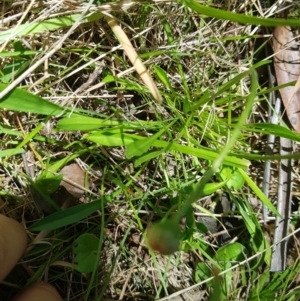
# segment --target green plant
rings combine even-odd
[[[93,6],[86,16],[64,7],[60,12],[44,17],[40,7],[35,7],[27,21],[12,26],[0,34],[2,66],[0,77],[0,132],[2,136],[0,156],[6,181],[0,191],[10,212],[17,210],[24,219],[33,242],[24,259],[30,273],[29,285],[49,271],[49,280],[64,290],[65,280],[74,279],[70,285],[72,297],[84,300],[139,298],[158,299],[171,293],[175,287],[190,287],[194,281],[210,294],[210,300],[233,300],[239,298],[251,300],[294,300],[298,290],[293,291],[298,265],[298,260],[283,273],[269,273],[271,247],[264,231],[259,213],[249,202],[255,197],[269,209],[273,217],[279,215],[273,203],[261,190],[259,168],[252,170],[266,160],[274,162],[283,158],[300,158],[298,153],[286,156],[266,155],[261,147],[257,148],[253,140],[263,140],[265,135],[272,134],[299,142],[299,136],[283,124],[275,125],[267,123],[259,110],[270,93],[283,87],[264,87],[256,72],[271,65],[271,60],[253,61],[253,43],[262,36],[252,33],[246,24],[269,26],[283,25],[300,26],[300,20],[256,17],[254,4],[229,3],[237,13],[187,0],[179,3],[138,2],[105,4],[112,16],[106,17],[102,7]],[[63,210],[55,203],[53,194],[67,198],[59,189],[62,177],[59,173],[64,166],[75,161],[79,163],[85,174],[84,196]],[[55,212],[41,218],[36,212],[29,194],[29,186],[38,191]],[[31,179],[18,171],[24,166],[21,157],[29,148],[35,154],[34,167],[37,176]],[[206,223],[198,220],[198,215],[209,217],[220,226],[213,234]],[[217,213],[213,210],[220,204],[225,193],[230,200],[229,210]],[[218,232],[229,232],[234,241],[220,241]],[[180,252],[191,254],[194,270],[190,274],[190,264]],[[231,28],[233,22],[239,22],[241,29]],[[44,131],[45,124],[52,126],[49,134]],[[136,66],[143,61],[145,73]],[[148,252],[147,243],[158,253]],[[174,273],[191,277],[169,277]],[[232,220],[241,222],[238,226],[231,225]],[[38,40],[43,36],[47,48]],[[126,44],[129,40],[136,52]],[[121,7],[131,9],[127,12],[121,11]],[[132,64],[139,74],[133,73]],[[163,257],[159,253],[172,256]]]

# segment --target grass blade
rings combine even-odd
[[[235,13],[202,5],[194,0],[186,0],[182,2],[190,8],[196,12],[200,14],[219,19],[233,21],[241,24],[245,24],[260,25],[274,27],[281,25],[284,26],[291,26],[293,27],[300,26],[300,21],[296,19],[291,19],[271,18],[273,19],[267,18],[260,18],[242,14]]]
[[[19,88],[15,88],[14,90],[4,96],[0,101],[0,109],[5,109],[15,111],[33,113],[53,116],[54,115],[59,115],[65,110],[59,106],[47,101],[41,97],[28,92]],[[5,84],[0,84],[0,92],[7,88],[9,86]]]
[[[66,226],[77,222],[88,216],[96,211],[100,209],[102,200],[97,200],[99,201],[94,201],[90,203],[85,204],[81,204],[52,214],[33,224],[29,229],[30,231],[34,231],[51,230]]]
[[[118,129],[113,131],[100,131],[92,133],[85,137],[88,140],[101,145],[106,146],[127,146],[133,142],[146,138],[141,136],[125,133]],[[160,140],[154,141],[152,146],[160,148],[167,149],[170,151],[177,151],[189,155],[213,161],[219,157],[219,153],[215,151],[205,149],[198,146],[197,148],[188,146],[181,145],[177,143],[173,142],[168,142]],[[247,160],[241,159],[231,156],[226,156],[223,163],[230,166],[239,167],[243,169],[247,169],[251,163]]]
[[[276,215],[279,216],[279,213],[270,201],[263,193],[260,189],[247,174],[243,171],[245,170],[239,169],[239,171],[249,186],[261,201]]]
[[[66,27],[72,26],[77,19],[80,18],[80,14],[76,14],[67,16],[40,21],[42,22],[34,22],[30,24],[24,24],[20,25],[16,30],[16,28],[12,28],[4,32],[0,33],[0,43],[5,41],[13,35],[20,37],[30,34],[34,34],[51,31],[61,28]],[[82,21],[82,23],[90,22],[95,21],[100,19],[103,15],[99,13],[94,13],[89,16],[85,17]]]
[[[11,149],[1,150],[0,153],[0,158],[3,157],[11,156],[12,154],[16,155],[17,154],[21,154],[25,152],[26,151],[22,148],[17,149],[13,148],[15,149]]]

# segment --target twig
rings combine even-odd
[[[269,117],[269,122],[273,124],[278,124],[279,120],[280,113],[281,107],[281,98],[277,96],[275,92],[271,92],[269,96],[270,102],[268,111]],[[263,185],[262,190],[266,197],[269,197],[269,185],[271,177],[271,161],[265,161],[264,168]],[[266,155],[271,155],[273,152],[275,140],[275,135],[271,134],[268,137],[266,148]],[[270,66],[268,65],[269,82],[270,88],[274,87],[275,77],[272,71]],[[263,218],[267,223],[268,217],[268,207],[263,203]],[[273,110],[272,105],[274,108]]]
[[[106,19],[109,25],[117,38],[119,42],[123,47],[124,51],[128,57],[132,64],[144,83],[148,88],[154,98],[159,105],[162,101],[162,97],[154,81],[146,67],[141,59],[138,55],[129,39],[126,34],[121,27],[117,22],[116,19],[108,15],[107,15]]]
[[[275,225],[274,240],[274,244],[272,257],[270,271],[274,272],[279,271],[285,270],[286,266],[287,244],[287,240],[283,240],[289,233],[289,229],[291,206],[292,184],[292,159],[284,159],[280,161],[279,170],[278,196],[277,205],[277,209],[281,217],[277,216]],[[293,141],[289,139],[280,137],[280,151],[282,155],[292,153],[293,149]],[[282,243],[277,244],[280,240]]]

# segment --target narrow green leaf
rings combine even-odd
[[[26,59],[27,60],[17,60],[15,59],[5,65],[0,72],[0,81],[5,84],[9,84],[12,80],[14,78],[18,77],[21,73],[27,69],[30,64],[30,60]]]
[[[103,78],[101,82],[105,84],[113,82],[115,82],[116,79],[113,75],[109,74],[107,75]]]
[[[135,156],[137,156],[137,157],[142,155],[148,151],[150,147],[154,145],[156,140],[163,135],[163,133],[169,129],[175,122],[176,120],[175,120],[168,125],[163,127],[160,131],[149,137],[143,139],[137,140],[128,145],[127,144],[126,158],[129,159]]]
[[[133,135],[129,135],[129,134],[118,131],[119,132],[112,130],[108,130],[106,131],[100,131],[92,133],[85,137],[86,139],[101,145],[110,147],[117,146],[128,145],[133,142],[139,139],[140,137],[137,138]]]
[[[51,230],[66,226],[77,222],[81,220],[90,215],[101,208],[101,204],[102,200],[97,200],[99,201],[94,201],[90,203],[82,204],[63,210],[54,213],[40,220],[29,227],[29,231],[34,231]]]
[[[154,69],[157,75],[161,81],[165,86],[166,87],[172,91],[173,92],[174,92],[173,88],[171,84],[167,75],[166,71],[158,66],[153,66]]]
[[[289,129],[279,125],[266,123],[253,123],[255,124],[249,124],[244,126],[245,130],[265,134],[274,135],[278,137],[282,137],[293,140],[294,141],[300,142],[300,136],[299,134],[294,132]]]
[[[291,26],[293,27],[300,26],[300,22],[298,19],[294,19],[288,18],[289,19],[273,18],[263,18],[255,17],[243,14],[234,13],[220,9],[213,8],[199,3],[194,0],[184,0],[183,3],[190,8],[199,14],[224,20],[228,20],[242,24],[246,24],[259,25],[274,27],[279,26]]]
[[[141,136],[125,133],[124,133],[119,129],[114,130],[106,131],[100,131],[94,132],[86,136],[85,139],[104,146],[126,146],[135,141],[140,140],[146,138]],[[212,161],[219,157],[219,153],[215,151],[205,149],[198,146],[197,148],[181,145],[174,142],[168,142],[160,140],[156,140],[153,145],[155,147],[162,148],[169,151],[177,151],[189,155]],[[238,167],[245,169],[250,165],[250,162],[247,160],[237,158],[233,156],[225,156],[223,164],[231,166]]]
[[[0,52],[0,57],[14,57],[27,56],[39,54],[42,51],[29,50],[26,50],[22,51],[14,51],[10,52],[8,51],[4,51]]]
[[[6,41],[6,40],[10,39],[11,35],[15,35],[19,38],[26,35],[52,31],[61,28],[71,26],[76,22],[79,17],[81,17],[81,14],[72,14],[74,15],[69,15],[51,19],[45,20],[38,22],[33,22],[29,24],[25,24],[19,25],[17,29],[14,27],[8,30],[0,32],[0,42]],[[94,13],[90,15],[85,17],[80,23],[85,23],[95,21],[100,19],[103,15],[99,13]]]
[[[19,88],[15,88],[14,90],[4,96],[0,101],[0,109],[5,109],[14,111],[40,114],[49,115],[57,115],[63,113],[64,109],[44,99],[37,95],[32,94],[26,91]],[[0,92],[4,90],[8,85],[4,84],[0,84]]]
[[[160,122],[145,121],[141,120],[134,122],[129,122],[121,120],[104,119],[91,117],[87,116],[80,116],[74,113],[71,117],[67,118],[63,118],[57,122],[57,127],[60,129],[70,131],[90,131],[95,130],[101,128],[116,127],[120,127],[125,130],[126,129],[135,129],[135,128],[139,129],[143,126],[153,129],[162,127]]]
[[[20,149],[12,149],[0,150],[0,158],[3,157],[11,156],[12,154],[16,155],[17,154],[21,154],[25,152],[26,151],[22,148],[18,148]]]
[[[136,159],[134,163],[134,166],[137,167],[144,163],[145,162],[147,162],[154,158],[156,158],[160,156],[164,151],[162,150],[158,150],[160,151],[155,151],[147,153],[144,155]]]
[[[97,129],[102,127],[106,127],[117,126],[122,125],[122,121],[109,120],[105,120],[103,119],[84,116],[73,117],[73,116],[69,118],[64,118],[58,121],[57,126],[60,129],[70,131],[89,131]]]
[[[213,94],[209,91],[206,91],[201,98],[201,99],[191,106],[191,110],[194,110],[198,108],[202,105],[209,101],[211,101],[221,95],[226,91],[230,91],[231,87],[239,83],[242,79],[251,74],[255,70],[260,67],[268,64],[272,62],[273,61],[267,60],[258,63],[253,66],[248,70],[241,73],[237,75],[233,78],[226,82],[220,86],[218,88],[217,92]],[[257,91],[256,90],[255,96],[257,95]],[[218,103],[218,100],[215,102]],[[227,103],[227,99],[226,97],[226,101]]]
[[[88,149],[83,149],[82,151],[76,152],[73,153],[69,155],[64,158],[57,161],[52,165],[50,166],[48,166],[47,171],[49,171],[51,175],[51,172],[56,172],[60,169],[64,167],[68,163],[82,155],[88,151]]]
[[[191,195],[192,194],[196,191],[198,192],[196,197],[195,200],[199,200],[202,197],[210,195],[214,193],[226,185],[226,184],[229,179],[229,178],[219,183],[207,183],[204,185],[203,185],[201,190],[199,189],[198,188],[199,183],[184,187],[182,191],[183,193]]]
[[[195,275],[195,279],[196,283],[202,282],[201,281],[209,278],[210,276],[211,278],[211,269],[209,268],[207,263],[203,262],[199,262],[196,267]],[[208,282],[207,285],[210,286],[211,286],[211,282]]]
[[[25,136],[23,141],[22,141],[16,146],[14,150],[9,156],[11,156],[15,154],[18,150],[19,149],[20,149],[24,146],[31,141],[31,140],[44,126],[44,124],[40,123],[29,133]]]
[[[269,248],[266,252],[265,249],[267,248],[268,244],[263,234],[263,232],[259,223],[256,215],[249,203],[245,200],[237,199],[233,199],[235,204],[238,211],[241,215],[248,231],[251,237],[251,241],[253,245],[253,249],[256,253],[261,252],[261,256],[259,257],[257,261],[250,269],[255,270],[264,263],[269,261],[271,251]]]
[[[4,124],[0,124],[0,133],[3,134],[1,133],[13,136],[22,137],[23,137],[23,134],[19,131],[12,127],[8,126]]]
[[[249,186],[257,196],[269,209],[271,211],[277,216],[281,216],[280,215],[277,210],[270,201],[260,189],[252,180],[243,169],[239,169],[240,174],[241,174]]]

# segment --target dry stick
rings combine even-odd
[[[79,17],[76,21],[64,36],[55,43],[51,51],[50,51],[43,57],[30,67],[20,76],[15,80],[6,88],[0,93],[0,99],[1,99],[12,90],[19,84],[38,67],[44,62],[52,56],[55,52],[61,48],[64,42],[74,31],[74,30],[80,23],[86,14],[90,7],[94,1],[95,0],[90,0],[88,4],[83,11]]]
[[[282,240],[288,234],[291,205],[292,183],[292,172],[291,159],[282,159],[279,168],[278,199],[277,200],[277,209],[281,217],[276,217],[274,239],[275,243]],[[286,265],[287,241],[283,241],[282,243],[274,245],[273,253],[272,255],[270,271],[280,271],[285,270]],[[273,92],[270,94],[271,103],[274,107],[274,111],[269,106],[269,122],[273,124],[278,124],[279,120],[281,103],[281,98]],[[268,198],[269,195],[269,183],[271,176],[271,166],[270,161],[266,161],[264,169],[263,187],[263,191]],[[281,146],[280,154],[282,155],[291,154],[293,145],[291,140],[284,138],[280,138],[280,148]],[[273,153],[275,139],[275,135],[269,135],[266,150],[266,155]],[[268,219],[268,208],[263,204],[263,217],[266,223]],[[269,66],[269,76],[271,87],[274,87],[274,83],[275,79]]]
[[[279,175],[277,209],[281,217],[277,216],[275,224],[274,241],[275,244],[273,248],[273,252],[272,257],[270,271],[272,272],[281,271],[285,270],[286,266],[287,244],[287,240],[282,241],[282,239],[287,236],[289,232],[289,228],[291,207],[292,185],[292,159],[281,159],[279,167]],[[281,137],[280,140],[280,154],[282,155],[289,154],[293,152],[293,141],[289,139]],[[277,244],[280,240],[283,242]]]
[[[138,73],[145,84],[148,88],[154,98],[158,103],[162,103],[162,98],[160,94],[154,81],[140,58],[134,48],[132,44],[125,33],[113,17],[107,16],[106,18],[109,25],[116,36],[118,40],[123,47],[124,51],[135,68],[137,73]]]
[[[279,120],[280,113],[281,107],[281,98],[277,96],[275,92],[271,92],[269,96],[270,100],[269,111],[268,109],[269,119],[270,124],[278,124]],[[269,185],[271,177],[271,161],[265,161],[264,168],[263,185],[262,190],[265,195],[269,198]],[[275,135],[271,134],[268,137],[266,148],[266,155],[271,155],[273,152],[275,140]],[[275,80],[275,76],[272,72],[271,68],[268,64],[268,71],[270,84],[270,88],[274,87]],[[263,203],[263,218],[266,224],[268,220],[268,207]],[[272,105],[274,108],[273,110]]]
[[[271,262],[270,271],[275,272],[285,270],[286,266],[287,246],[287,240],[282,241],[282,238],[287,237],[289,230],[291,206],[292,188],[292,158],[288,159],[281,159],[279,165],[277,209],[280,215],[276,217],[275,227],[273,252]],[[299,55],[289,48],[283,54],[278,52],[285,46],[291,47],[295,46],[294,36],[288,28],[280,27],[276,27],[274,31],[273,44],[273,49],[276,54],[274,62],[278,85],[297,78],[297,83],[293,90],[289,89],[283,89],[280,91],[287,113],[292,125],[296,130],[299,129],[299,117],[297,114],[298,107],[296,106],[296,102],[290,103],[299,88],[299,77],[292,73],[295,66],[291,65],[292,61],[291,60],[297,61],[299,59]],[[280,137],[280,155],[288,155],[293,153],[293,141],[289,139]],[[284,16],[288,14],[286,7],[281,14]],[[287,58],[290,62],[290,64],[284,62]]]

